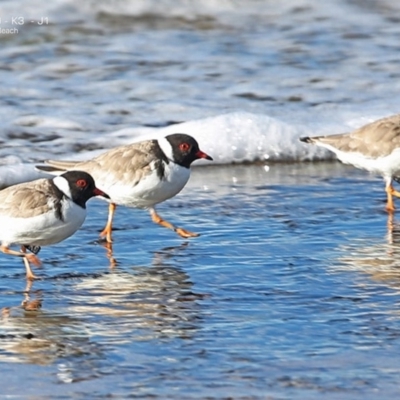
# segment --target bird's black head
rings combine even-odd
[[[196,160],[201,158],[209,160],[213,160],[211,157],[199,149],[199,146],[196,140],[192,137],[186,134],[172,134],[165,137],[165,139],[169,142],[172,150],[172,160],[176,163],[187,168],[189,168],[192,162]]]
[[[105,198],[109,199],[108,195],[96,187],[93,177],[89,174],[85,172],[81,171],[69,171],[64,173],[58,177],[54,178],[56,184],[59,188],[66,196],[70,198],[77,204],[84,208],[87,201],[91,198],[95,196],[101,196]]]

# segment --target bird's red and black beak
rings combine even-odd
[[[198,159],[204,159],[211,160],[212,162],[213,158],[212,157],[200,150],[198,150],[195,155],[196,155],[197,160]]]
[[[93,194],[96,196],[100,196],[106,198],[106,199],[110,199],[110,196],[101,190],[96,187],[95,189],[94,187]]]

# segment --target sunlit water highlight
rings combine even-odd
[[[42,298],[44,307],[38,312],[24,312],[18,305],[24,298],[24,269],[18,259],[1,257],[1,307],[12,307],[2,319],[0,359],[7,365],[2,374],[9,395],[20,394],[20,379],[30,383],[23,389],[26,395],[39,393],[53,398],[67,393],[85,396],[137,396],[163,398],[264,398],[265,394],[286,398],[353,398],[361,396],[372,399],[381,391],[387,396],[397,392],[397,377],[400,365],[394,356],[400,349],[398,254],[399,250],[396,218],[392,230],[388,229],[388,218],[384,210],[383,182],[339,163],[273,165],[267,172],[263,166],[204,168],[195,170],[189,185],[181,195],[159,208],[163,216],[203,235],[186,243],[167,230],[150,223],[146,211],[118,209],[112,259],[95,239],[106,216],[106,206],[96,199],[90,203],[90,216],[82,230],[72,238],[41,253],[45,267],[37,272],[43,279],[33,283],[29,299]],[[58,383],[71,383],[66,389]]]
[[[1,34],[0,75],[0,187],[41,176],[33,166],[47,158],[87,158],[115,145],[174,132],[186,132],[196,137],[202,149],[213,156],[218,167],[196,167],[183,193],[158,207],[161,216],[202,236],[186,242],[170,231],[154,225],[145,211],[118,208],[112,255],[96,240],[108,214],[106,204],[92,199],[84,228],[64,243],[41,250],[44,267],[36,272],[42,279],[33,283],[28,294],[30,301],[42,300],[42,310],[26,312],[19,305],[26,299],[24,269],[20,260],[0,254],[0,376],[1,396],[49,399],[77,398],[240,399],[392,399],[398,397],[399,354],[399,216],[390,221],[384,210],[385,195],[381,179],[332,161],[332,154],[299,142],[299,136],[343,132],[399,111],[399,5],[392,1],[234,1],[206,0],[201,2],[145,0],[97,1],[3,1],[0,5],[0,28],[10,28],[9,17],[23,16],[26,22],[15,35]],[[38,26],[41,17],[48,17],[51,23]],[[258,162],[250,166],[231,164],[244,162]],[[325,160],[312,165],[307,161]]]

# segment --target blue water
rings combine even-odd
[[[25,286],[23,264],[11,257],[1,257],[1,307],[13,307],[2,319],[0,356],[2,368],[2,389],[4,394],[47,398],[86,397],[149,398],[322,398],[396,398],[400,363],[395,355],[400,349],[400,321],[397,306],[400,300],[399,245],[396,217],[390,230],[384,207],[383,181],[337,163],[273,165],[267,173],[261,165],[196,169],[189,185],[181,195],[158,208],[163,217],[203,235],[186,242],[167,230],[152,224],[146,212],[118,208],[112,257],[95,239],[106,216],[107,206],[97,199],[90,202],[90,216],[81,231],[66,241],[41,252],[44,267],[36,272],[42,279],[33,283],[29,299],[42,298],[42,311],[25,312],[19,307]]]
[[[34,271],[41,279],[27,287],[22,261],[0,253],[0,397],[37,399],[96,398],[197,399],[391,399],[399,397],[400,347],[400,216],[390,219],[386,212],[383,179],[333,161],[330,154],[298,142],[299,135],[342,133],[399,110],[398,54],[400,5],[392,1],[331,1],[205,0],[201,2],[139,0],[80,2],[72,0],[0,2],[0,118],[0,187],[38,177],[33,165],[47,158],[83,158],[142,136],[181,132],[195,135],[202,149],[213,156],[215,166],[196,167],[184,192],[157,207],[161,216],[175,224],[202,234],[193,240],[183,240],[167,229],[154,225],[146,211],[117,208],[112,252],[97,240],[107,217],[107,205],[96,199],[89,201],[89,215],[82,229],[68,240],[40,251],[43,268]],[[12,16],[23,16],[25,23],[12,35],[1,31],[12,27]],[[26,311],[20,306],[23,300],[43,302],[40,311]],[[48,18],[50,23],[39,26],[40,17]]]

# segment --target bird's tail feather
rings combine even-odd
[[[306,143],[313,143],[315,142],[313,138],[309,137],[300,137],[300,139],[299,140]]]
[[[67,171],[73,169],[77,163],[78,162],[72,161],[62,161],[50,160],[46,160],[45,163],[47,165],[36,165],[36,169],[37,169],[41,171],[52,173],[58,173]]]

